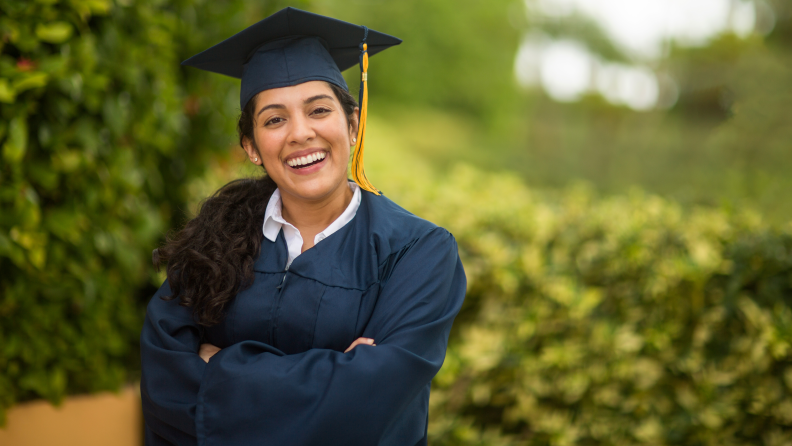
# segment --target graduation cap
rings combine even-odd
[[[368,57],[402,42],[397,38],[358,25],[288,7],[275,13],[229,38],[186,60],[181,64],[241,79],[240,106],[243,110],[250,99],[263,90],[290,86],[316,80],[327,81],[349,91],[341,72],[357,64],[361,70],[359,131],[352,161],[352,178],[365,190],[380,194],[366,178],[363,167],[363,157],[368,99],[367,83]]]

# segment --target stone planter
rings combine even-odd
[[[128,386],[118,393],[104,393],[93,395],[68,397],[58,408],[45,401],[36,401],[20,404],[11,408],[7,413],[6,426],[0,429],[0,446],[109,446],[139,446],[143,445],[142,434],[142,416],[140,406],[139,386]]]

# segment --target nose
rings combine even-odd
[[[302,145],[310,141],[315,138],[316,134],[311,122],[307,117],[301,114],[298,114],[291,119],[291,132],[289,136],[289,140],[291,144]]]

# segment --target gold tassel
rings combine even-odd
[[[360,111],[359,128],[357,138],[357,142],[354,151],[352,162],[352,178],[362,189],[370,192],[380,196],[380,191],[375,188],[369,181],[366,176],[364,170],[364,142],[367,117],[368,94],[367,87],[367,77],[368,63],[367,44],[363,43],[361,86],[363,94],[360,106]]]

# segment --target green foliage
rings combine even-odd
[[[456,322],[446,362],[433,384],[430,419],[432,445],[488,445],[789,444],[792,434],[792,233],[770,230],[756,214],[731,215],[714,210],[683,211],[678,204],[638,191],[608,199],[596,198],[587,187],[573,187],[561,193],[543,193],[528,189],[514,175],[486,173],[461,164],[442,175],[413,167],[422,165],[419,158],[404,156],[391,143],[386,154],[373,153],[370,178],[385,193],[415,213],[448,228],[457,238],[469,280],[466,304]],[[385,132],[377,137],[382,143],[399,135]]]
[[[792,153],[789,149],[792,115],[786,105],[790,99],[792,22],[789,1],[754,1],[758,9],[758,28],[768,31],[767,17],[775,17],[775,26],[769,35],[753,34],[745,38],[726,32],[695,48],[668,41],[668,52],[658,60],[637,62],[674,81],[680,97],[672,109],[636,113],[623,106],[614,106],[595,93],[573,104],[557,104],[538,91],[526,91],[524,98],[528,111],[523,116],[523,134],[512,134],[518,142],[499,148],[499,157],[493,157],[488,166],[518,171],[530,184],[557,187],[582,178],[606,193],[620,193],[634,186],[672,198],[686,206],[701,205],[761,209],[763,217],[782,223],[792,220],[792,202],[786,192],[792,188]],[[540,32],[554,38],[576,39],[602,60],[624,62],[626,58],[606,40],[608,34],[575,15],[563,18],[532,17],[525,32]]]
[[[173,20],[160,15],[153,21],[130,10],[111,11],[110,1],[83,2],[72,5],[7,1],[3,3],[2,26],[4,43],[0,57],[2,168],[0,235],[1,300],[0,411],[17,401],[41,396],[56,402],[66,393],[115,389],[126,379],[133,339],[142,320],[140,306],[135,303],[134,292],[147,279],[147,254],[168,222],[157,207],[164,186],[158,163],[175,152],[176,135],[186,130],[180,92],[174,90],[176,70],[160,70],[160,63],[174,60],[172,43],[154,36],[172,33]],[[125,16],[125,25],[147,24],[152,33],[126,33],[104,27],[114,14]],[[163,80],[151,89],[154,78]],[[152,12],[151,6],[137,12]]]
[[[403,39],[404,43],[375,56],[370,61],[369,89],[372,107],[376,108],[383,103],[396,103],[406,106],[430,106],[450,111],[461,112],[478,119],[483,128],[490,130],[502,130],[510,125],[520,104],[519,97],[515,95],[515,82],[513,76],[513,60],[520,38],[519,26],[523,20],[522,5],[512,0],[493,0],[485,2],[473,0],[450,1],[446,0],[403,0],[397,1],[333,0],[316,3],[316,12],[324,13],[355,23],[359,23]],[[354,91],[358,87],[359,77],[354,70],[348,70],[347,82]]]
[[[0,11],[0,231],[0,420],[6,408],[18,401],[41,397],[58,403],[65,394],[116,389],[139,371],[137,345],[145,306],[156,278],[149,257],[167,229],[181,224],[189,195],[183,179],[200,174],[208,167],[207,154],[229,150],[237,105],[238,82],[179,67],[180,61],[283,5],[269,0],[247,8],[242,1],[216,2],[197,0],[85,1],[3,0]]]

